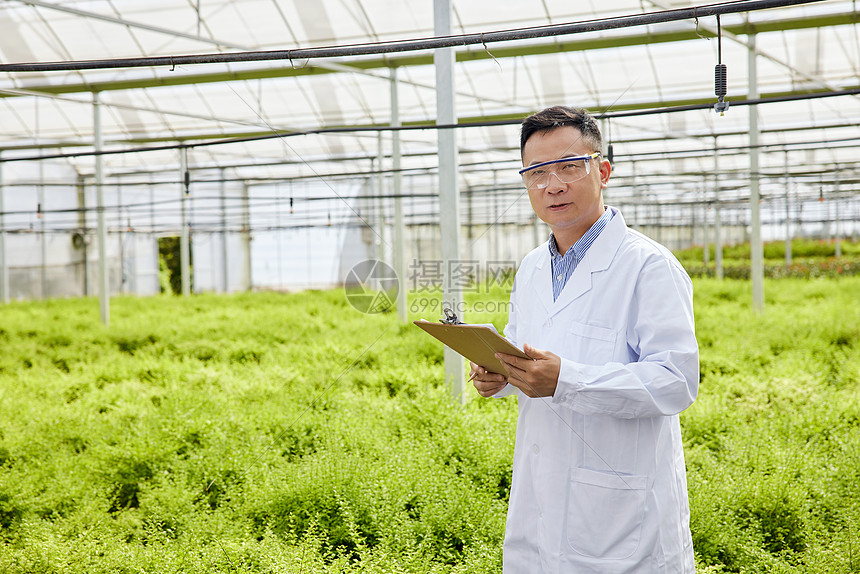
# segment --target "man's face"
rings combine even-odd
[[[558,242],[564,239],[560,236],[570,236],[575,240],[582,236],[601,215],[604,209],[602,191],[608,181],[611,169],[608,161],[595,158],[590,161],[590,172],[583,178],[572,183],[564,183],[552,173],[545,189],[528,189],[530,201],[537,216],[550,226]],[[585,156],[599,150],[591,149],[583,139],[579,130],[570,126],[563,126],[549,131],[534,133],[527,141],[523,149],[523,167],[567,157]]]

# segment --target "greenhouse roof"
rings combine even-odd
[[[785,151],[762,163],[763,172],[789,163],[799,173],[815,173],[823,166],[838,164],[848,180],[857,176],[860,112],[860,18],[851,0],[830,0],[722,15],[720,41],[714,16],[540,38],[486,42],[455,48],[456,113],[461,124],[478,124],[457,131],[462,181],[466,186],[486,184],[487,172],[500,170],[506,183],[514,182],[518,156],[518,121],[529,113],[552,104],[579,105],[604,115],[604,137],[615,144],[616,157],[638,161],[637,173],[663,177],[713,170],[713,146],[728,150],[720,169],[748,170],[743,147],[748,145],[749,107],[737,104],[757,96],[772,100],[758,107],[763,149]],[[173,145],[190,144],[189,168],[229,170],[229,177],[248,181],[370,171],[381,142],[373,128],[391,125],[391,68],[397,68],[400,122],[407,127],[429,126],[436,121],[436,79],[431,48],[410,51],[338,57],[27,72],[0,72],[0,143],[6,182],[33,177],[7,160],[53,155],[85,179],[94,172],[93,92],[99,93],[103,137],[106,151],[150,150],[104,156],[108,177],[162,177],[179,163]],[[433,3],[374,0],[319,0],[312,2],[265,0],[150,1],[90,0],[9,0],[0,6],[0,57],[4,64],[166,57],[372,44],[433,38]],[[648,14],[695,6],[684,0],[623,0],[484,2],[452,0],[452,34],[476,34]],[[429,129],[412,129],[400,135],[405,169],[433,169],[437,133]],[[714,112],[714,66],[719,60],[727,66],[727,100],[733,104],[723,116]],[[749,92],[749,40],[754,30],[758,85]],[[389,154],[389,132],[381,144]]]

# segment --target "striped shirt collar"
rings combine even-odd
[[[610,209],[606,209],[602,215],[580,239],[562,256],[558,250],[555,238],[552,233],[548,242],[551,258],[551,277],[553,296],[553,301],[557,300],[569,279],[589,248],[594,242],[615,213]]]
[[[556,240],[551,232],[548,244],[550,254],[553,259],[568,256],[576,259],[581,260],[587,250],[594,242],[600,233],[612,218],[613,214],[612,210],[605,206],[605,211],[600,217],[578,241],[563,255],[559,252]],[[573,254],[569,253],[573,250]]]

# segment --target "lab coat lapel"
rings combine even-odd
[[[610,221],[587,251],[582,261],[578,264],[558,298],[552,305],[550,309],[550,316],[557,314],[574,301],[591,290],[593,286],[593,274],[607,269],[611,263],[624,237],[626,225],[620,212],[614,209],[614,215]],[[549,283],[550,295],[548,300],[552,301],[551,277]]]
[[[539,251],[540,255],[532,270],[532,276],[527,280],[531,291],[530,296],[539,301],[546,313],[549,314],[553,301],[553,297],[551,275],[551,266],[549,252],[546,242],[544,243]]]
[[[592,251],[596,245],[596,241],[588,251],[583,259],[576,267],[556,301],[552,304],[550,315],[555,315],[576,299],[591,290],[592,286],[592,281],[590,265],[590,258]]]

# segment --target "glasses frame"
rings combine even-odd
[[[563,182],[556,172],[556,177],[564,183],[574,183],[581,180],[590,173],[590,160],[598,158],[602,155],[601,152],[594,152],[588,155],[567,157],[543,162],[526,167],[518,171],[519,175],[522,176],[525,184],[525,177],[526,173],[534,169],[554,164],[575,161],[586,160],[586,175],[572,182]],[[545,189],[549,184],[549,173],[547,173],[546,184],[542,186],[538,185],[533,188],[529,188],[527,183],[526,185],[527,189]]]

